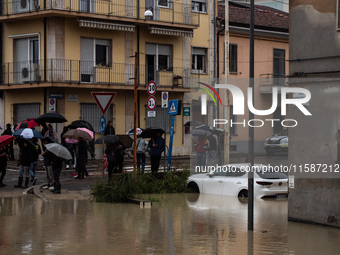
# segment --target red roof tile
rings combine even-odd
[[[255,23],[255,28],[259,27],[267,29],[280,30],[289,30],[289,18],[288,13],[281,11],[275,9],[270,7],[265,6],[255,5],[254,19]],[[235,6],[231,4],[229,6],[229,20],[230,24],[244,26],[249,25],[250,15],[250,10],[249,5],[243,3],[243,6],[239,5]],[[224,9],[225,11],[224,5],[220,4],[218,6],[218,17],[224,21]]]

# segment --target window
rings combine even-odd
[[[93,62],[91,66],[95,65],[100,66],[109,66],[111,62],[111,40],[102,39],[86,38],[81,38],[81,58],[82,62],[88,66],[89,69],[90,67],[90,63]]]
[[[229,72],[232,73],[237,73],[237,63],[238,59],[237,50],[237,44],[230,44],[229,47]]]
[[[168,0],[158,0],[158,6],[165,7],[169,7],[169,3]]]
[[[32,62],[35,63],[39,63],[39,40],[34,38],[32,39],[30,39],[30,51],[32,56],[31,57]]]
[[[201,12],[205,13],[207,12],[206,1],[207,0],[193,0],[192,3],[192,11],[195,12]]]
[[[170,69],[170,56],[168,55],[158,55],[158,70],[166,70]]]
[[[274,77],[284,78],[285,76],[285,50],[283,49],[274,49],[274,51],[273,56],[274,54],[273,61],[274,64],[273,69]]]
[[[98,45],[100,44],[96,45],[96,65],[100,65],[103,66],[108,64],[108,47],[104,45]]]
[[[229,44],[229,72],[232,73],[236,74],[238,71],[238,45],[236,44]],[[223,59],[225,59],[225,45],[224,43],[223,57],[224,55]],[[225,61],[223,61],[223,72],[225,72]]]
[[[197,73],[206,73],[206,61],[207,63],[206,54],[206,49],[204,48],[194,48],[196,47],[192,48],[192,72]]]
[[[146,118],[146,128],[151,127],[155,127],[153,126],[159,127],[163,129],[165,128],[167,133],[171,132],[170,131],[171,123],[171,116],[168,115],[168,109],[166,108],[161,108],[161,106],[156,106],[156,110],[155,108],[156,113],[156,117],[147,117]],[[148,108],[145,105],[146,111],[146,117],[147,115]]]
[[[100,132],[99,121],[99,119],[102,114],[102,113],[96,103],[84,103],[82,104],[81,105],[81,119],[82,119],[89,122],[92,126],[93,127],[95,132],[98,133]],[[113,106],[112,103],[104,116],[107,123],[109,120],[113,120]],[[113,122],[115,125],[114,121]]]
[[[110,40],[94,39],[95,47],[95,57],[96,65],[103,66],[109,66],[110,64],[110,54],[111,42]]]

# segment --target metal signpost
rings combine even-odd
[[[107,110],[114,99],[117,93],[115,92],[91,92],[92,97],[93,97],[101,111],[103,115],[100,118],[99,125],[100,123],[100,131],[102,135],[103,135],[105,131],[106,121],[104,116]],[[103,141],[103,147],[102,145],[103,151],[103,157],[105,153],[105,151],[104,138]],[[104,178],[104,172],[105,174],[104,164],[103,166],[103,180]]]
[[[175,119],[175,115],[179,114],[178,113],[178,109],[179,101],[177,100],[170,100],[169,102],[168,111],[168,115],[172,116],[171,122],[170,137],[169,145],[168,158],[168,163],[167,170],[170,171],[171,167],[171,159],[172,153],[173,139],[174,131]]]

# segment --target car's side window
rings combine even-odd
[[[225,176],[228,177],[240,177],[244,175],[245,173],[246,172],[242,171],[238,168],[234,169],[236,168],[231,168],[226,172]]]

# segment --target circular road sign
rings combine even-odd
[[[157,87],[156,83],[154,81],[150,81],[147,86],[147,91],[150,96],[152,96],[156,93]]]
[[[154,96],[150,96],[147,101],[147,106],[150,111],[151,111],[155,110],[156,106],[156,98]]]
[[[162,94],[162,98],[165,102],[168,98],[168,93],[167,92],[163,92]]]

